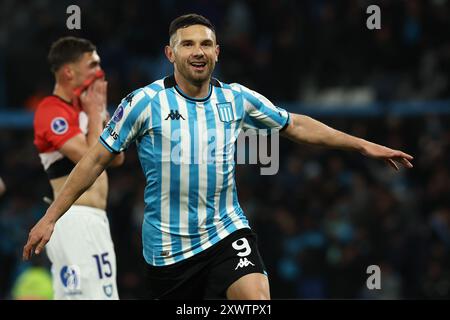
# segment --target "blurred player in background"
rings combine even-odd
[[[239,84],[225,84],[211,77],[219,54],[214,27],[205,17],[193,14],[179,17],[172,22],[169,29],[170,43],[165,49],[166,56],[174,66],[174,74],[133,92],[121,102],[99,141],[77,165],[60,194],[39,223],[32,229],[23,253],[26,260],[32,252],[40,253],[51,235],[55,223],[84,190],[88,188],[116,156],[135,141],[147,183],[145,194],[146,207],[143,225],[143,239],[144,257],[148,264],[149,288],[152,298],[163,299],[224,299],[270,299],[269,284],[265,267],[257,248],[256,239],[238,202],[234,174],[235,167],[234,158],[235,143],[241,130],[250,128],[280,130],[284,136],[296,142],[357,151],[367,156],[384,160],[397,169],[396,161],[408,168],[412,167],[411,156],[340,132],[306,116],[290,113],[275,106],[263,96]],[[199,153],[212,147],[207,159]]]
[[[34,117],[34,143],[38,150],[42,164],[48,176],[55,198],[58,196],[69,174],[75,165],[97,141],[107,120],[107,83],[100,65],[100,59],[95,47],[89,40],[73,37],[64,37],[53,43],[48,56],[49,61],[56,83],[52,95],[44,98],[39,105]],[[108,186],[107,173],[103,172],[89,189],[76,200],[67,213],[55,226],[55,232],[47,247],[47,253],[52,265],[53,286],[55,299],[118,299],[116,280],[116,259],[107,216],[105,210],[107,202]],[[121,153],[111,165],[119,165],[123,163],[124,157]]]

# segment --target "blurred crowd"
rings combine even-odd
[[[280,172],[274,176],[261,176],[257,165],[238,165],[236,176],[240,202],[258,236],[259,247],[269,273],[273,298],[366,298],[371,299],[450,298],[450,171],[450,118],[434,115],[421,117],[399,118],[356,118],[349,120],[326,118],[320,120],[337,128],[367,139],[409,152],[415,156],[414,169],[395,171],[386,164],[365,158],[358,154],[297,145],[283,139],[280,144]],[[47,206],[42,197],[51,195],[49,186],[32,143],[32,132],[2,130],[0,136],[0,150],[7,150],[7,156],[0,158],[0,174],[4,179],[9,191],[0,199],[0,298],[12,297],[12,290],[19,275],[31,265],[21,262],[21,251],[29,229],[44,212]],[[126,299],[145,298],[145,265],[142,257],[141,232],[144,180],[135,151],[132,147],[127,154],[124,167],[110,170],[110,190],[108,212],[117,256],[119,294]],[[367,267],[375,264],[381,268],[381,290],[368,290],[366,284],[368,276]],[[33,262],[35,266],[49,267],[45,255]]]
[[[50,44],[62,35],[84,36],[96,44],[107,76],[109,105],[114,107],[128,92],[171,73],[171,68],[163,54],[163,46],[168,42],[168,23],[179,14],[194,12],[207,16],[216,26],[221,52],[215,75],[224,82],[239,82],[276,101],[349,105],[393,101],[450,99],[450,0],[383,0],[377,1],[355,0],[277,0],[107,1],[0,0],[0,110],[33,110],[42,97],[52,92],[53,80],[46,63],[46,57]],[[413,154],[415,169],[396,172],[386,165],[356,154],[297,145],[283,140],[280,147],[280,172],[275,176],[260,176],[258,166],[238,165],[236,175],[240,202],[259,238],[259,247],[269,273],[273,298],[366,298],[371,299],[450,298],[450,116],[425,114],[401,118],[388,116],[343,118],[339,117],[319,118],[325,123],[358,136]],[[32,129],[0,129],[0,176],[5,182],[6,192],[0,199],[0,298],[51,298],[47,259],[44,255],[28,263],[21,262],[21,251],[29,230],[48,207],[43,197],[51,197],[51,189],[34,147]],[[124,167],[111,170],[108,210],[117,257],[120,298],[145,298],[145,266],[142,256],[141,233],[144,180],[135,151],[131,146]],[[66,7],[75,3],[81,7],[81,30],[66,30]],[[381,9],[381,30],[368,30],[366,7],[377,3]],[[367,290],[367,268],[377,264],[381,270],[382,290]],[[42,289],[35,292],[30,287]]]
[[[153,81],[170,72],[170,67],[163,54],[163,47],[168,41],[168,25],[173,18],[182,13],[197,12],[210,18],[217,28],[218,41],[222,48],[216,76],[227,82],[240,82],[258,91],[265,92],[273,99],[287,101],[361,103],[390,100],[439,99],[449,97],[450,50],[450,0],[380,0],[376,1],[360,0],[307,0],[303,1],[287,0],[195,0],[189,1],[167,0],[152,1],[130,0],[125,2],[101,0],[96,1],[2,0],[0,4],[0,68],[6,71],[0,77],[0,105],[34,108],[38,99],[52,89],[52,79],[45,61],[50,44],[62,35],[77,35],[91,39],[98,47],[109,82],[110,102],[116,104],[128,91]],[[81,30],[66,30],[66,7],[75,3],[81,8]],[[379,4],[381,11],[381,30],[367,30],[366,23],[369,16],[365,11],[371,4]]]

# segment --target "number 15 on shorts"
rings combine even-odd
[[[107,277],[108,278],[112,276],[112,267],[110,262],[108,259],[109,252],[106,252],[99,255],[93,255],[93,256],[96,261],[98,273],[100,279],[103,279],[103,277]]]

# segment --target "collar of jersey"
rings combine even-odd
[[[187,95],[181,90],[178,85],[176,85],[174,86],[176,91],[182,96],[186,99],[197,102],[203,102],[207,101],[210,97],[212,93],[212,85],[210,82],[209,87],[209,91],[207,96],[203,98],[194,98]]]
[[[51,95],[56,98],[57,98],[67,104],[71,106],[72,106],[72,101],[68,101],[57,95],[53,94]]]

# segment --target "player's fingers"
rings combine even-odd
[[[23,260],[28,260],[30,257],[32,253],[33,245],[30,239],[29,239],[23,249],[23,257],[22,255]]]
[[[87,89],[87,93],[90,95],[94,94],[93,93],[96,89],[97,84],[95,83],[98,81],[94,81]]]
[[[25,261],[29,259],[29,253],[28,244],[26,244],[23,249],[22,258]]]
[[[394,160],[390,159],[389,160],[392,165],[394,169],[398,171],[399,169],[398,165],[397,164]]]
[[[104,96],[106,94],[105,81],[101,79],[99,79],[95,81],[96,85],[95,91],[101,95]]]
[[[106,81],[102,80],[98,80],[99,82],[98,91],[101,95],[105,95],[106,93]]]
[[[92,90],[90,86],[81,93],[80,98],[81,102],[84,103],[88,100],[91,95]]]
[[[396,151],[396,152],[395,156],[398,157],[404,158],[408,160],[413,160],[414,158],[414,157],[404,152],[400,151]]]
[[[408,168],[413,168],[413,167],[412,163],[405,158],[401,158],[400,161],[403,165],[404,166]]]
[[[396,163],[391,159],[387,159],[386,162],[392,167],[396,170],[398,171],[399,169]]]
[[[37,255],[40,254],[43,250],[45,246],[48,241],[47,238],[42,238],[38,245],[37,244],[35,251],[34,249],[34,253]]]

